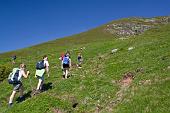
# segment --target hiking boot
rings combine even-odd
[[[78,66],[79,69],[83,67],[79,66]]]
[[[10,109],[13,105],[13,103],[9,103],[8,106]]]
[[[34,95],[36,95],[42,92],[39,90],[35,90],[36,91],[32,94]]]

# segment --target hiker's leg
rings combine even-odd
[[[41,81],[42,79],[41,83],[40,88],[40,90],[43,90],[44,79],[42,77]]]
[[[61,69],[64,77],[65,74],[64,69],[62,62],[61,63]]]
[[[80,63],[80,66],[82,66],[82,60]]]
[[[24,89],[22,85],[21,86],[19,90],[20,94],[20,98],[24,97],[23,96],[23,93]]]
[[[13,91],[11,95],[9,100],[9,104],[13,103],[13,100],[15,96],[16,92],[17,91]]]
[[[43,90],[44,77],[44,75],[38,79],[42,80],[41,81],[39,88],[39,90]]]
[[[37,89],[35,90],[39,90],[42,82],[42,79],[39,78],[39,83],[38,81]]]
[[[80,66],[80,61],[79,59],[78,65]]]
[[[64,79],[66,76],[66,68],[63,69],[63,73],[64,77],[63,75]]]
[[[63,75],[65,75],[65,71],[66,70],[62,69]]]
[[[19,90],[20,95],[19,98],[18,102],[21,102],[25,100],[25,98],[23,94],[24,90],[24,88],[22,84],[21,83]]]
[[[65,77],[67,80],[68,74],[68,69],[66,69],[65,73]]]
[[[12,64],[15,64],[15,62],[16,61],[12,60]]]
[[[15,84],[13,90],[13,91],[11,95],[9,100],[9,104],[12,104],[12,102],[17,91],[21,91],[20,90],[22,87],[22,83],[18,83],[20,84]]]

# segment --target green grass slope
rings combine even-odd
[[[12,52],[5,53],[0,55],[0,65],[6,65],[11,68],[17,66],[19,62],[23,62],[27,64],[27,67],[31,73],[30,78],[22,80],[25,88],[24,94],[25,93],[26,100],[20,103],[16,102],[18,95],[15,98],[13,107],[9,109],[7,103],[12,90],[12,86],[8,84],[6,80],[0,83],[0,113],[100,113],[170,113],[170,70],[168,66],[170,65],[170,24],[166,24],[149,30],[140,35],[131,37],[124,40],[117,38],[113,35],[104,31],[106,24],[100,27],[86,32],[69,37],[52,41],[46,43]],[[36,87],[38,81],[34,76],[36,62],[45,54],[49,55],[50,69],[50,78],[45,77],[45,86],[48,87],[46,91],[33,97],[30,96],[31,90]],[[71,58],[74,65],[76,62],[76,57],[81,47],[84,47],[82,54],[84,58],[83,67],[81,70],[74,67],[70,70],[72,75],[69,79],[65,80],[62,79],[62,73],[60,67],[60,62],[58,58],[61,52],[68,50],[71,52]],[[131,85],[124,88],[118,81],[122,79],[124,72],[133,72],[135,77]],[[10,65],[10,56],[15,53],[18,56],[16,65]],[[118,48],[117,52],[113,54],[110,54],[112,49]],[[134,50],[128,51],[128,47],[134,47]],[[122,21],[132,21],[129,19],[123,19]],[[141,68],[143,70],[136,71]]]

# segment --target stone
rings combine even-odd
[[[130,51],[134,49],[134,47],[129,47],[128,50]]]
[[[167,69],[170,69],[170,66],[168,66]]]
[[[117,49],[112,49],[111,54],[112,52],[112,54],[117,52],[119,50]]]

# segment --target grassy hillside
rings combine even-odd
[[[10,96],[12,90],[12,86],[8,84],[6,80],[0,83],[0,112],[3,113],[100,113],[170,113],[170,72],[170,68],[168,67],[170,64],[170,24],[160,24],[156,27],[146,31],[142,34],[119,39],[117,36],[105,31],[107,25],[104,25],[98,28],[79,34],[38,45],[16,51],[5,53],[0,55],[0,65],[5,65],[9,68],[16,67],[21,62],[26,63],[29,70],[30,70],[31,74],[29,79],[24,79],[23,82],[25,89],[25,94],[26,100],[20,103],[16,102],[18,95],[16,96],[13,107],[9,109],[7,105],[9,96]],[[49,55],[50,69],[50,78],[45,77],[45,83],[46,91],[33,97],[30,96],[32,89],[36,87],[38,81],[34,76],[36,62],[45,54]],[[58,58],[61,52],[68,50],[71,52],[71,58],[74,65],[76,62],[76,57],[81,47],[83,47],[82,54],[84,58],[83,68],[79,69],[74,66],[71,70],[71,77],[66,80],[62,79],[62,73],[60,67],[60,62]],[[132,72],[134,74],[134,78],[131,84],[127,86],[122,85],[119,81],[122,79],[123,75],[128,72]],[[10,56],[15,53],[18,56],[16,65],[11,65],[10,60]],[[121,19],[123,20],[114,21],[108,24],[114,23],[127,22],[135,21],[132,19]],[[111,55],[111,50],[115,48],[119,50],[115,53]],[[133,47],[135,49],[128,50],[129,47]],[[142,21],[139,19],[134,19],[138,22]]]

